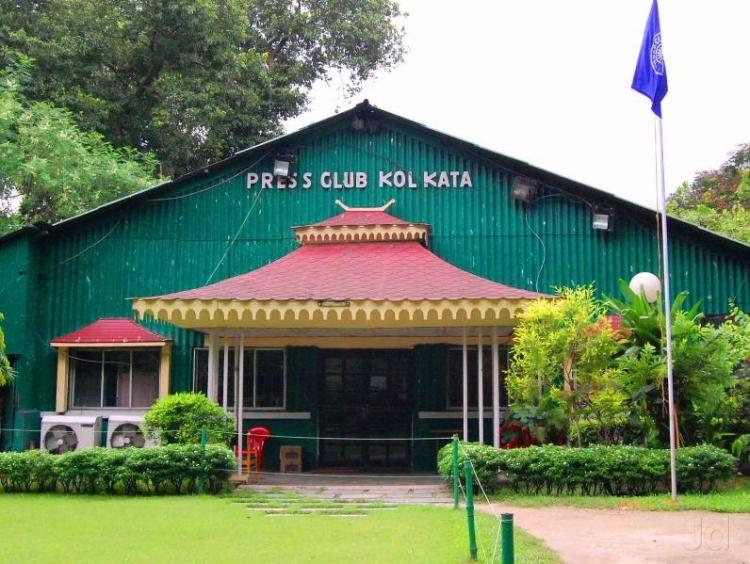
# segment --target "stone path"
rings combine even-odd
[[[692,563],[750,564],[750,514],[726,514],[698,511],[681,511],[669,512],[651,511],[586,509],[562,507],[534,508],[513,507],[502,505],[477,505],[477,509],[490,513],[513,512],[515,524],[531,534],[541,539],[566,562],[579,564]]]

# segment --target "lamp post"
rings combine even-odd
[[[649,302],[655,302],[661,294],[664,298],[665,328],[667,363],[668,403],[670,450],[670,473],[671,495],[673,502],[677,497],[676,460],[676,431],[674,407],[673,363],[672,356],[672,335],[671,312],[669,285],[669,276],[665,277],[663,295],[661,291],[661,283],[658,277],[648,272],[642,272],[635,275],[628,284],[632,290],[640,295],[644,295]]]

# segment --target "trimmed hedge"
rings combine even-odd
[[[235,460],[231,451],[224,446],[208,444],[203,452],[198,445],[169,445],[142,449],[129,448],[121,449],[89,448],[58,455],[36,450],[21,452],[0,453],[0,484],[5,492],[28,492],[61,491],[65,493],[98,493],[135,495],[139,493],[174,494],[188,494],[197,492],[199,479],[204,478],[207,492],[218,493],[223,489],[233,469]]]
[[[463,468],[463,460],[468,457],[485,490],[494,491],[504,482],[517,492],[553,495],[644,495],[668,489],[670,477],[669,451],[665,449],[651,449],[628,446],[600,446],[577,448],[549,445],[515,449],[497,449],[491,446],[462,442],[459,451],[459,465]],[[718,481],[729,479],[735,471],[736,459],[724,450],[710,445],[681,448],[677,450],[677,470],[678,488],[683,492],[707,492],[715,489]],[[452,449],[449,443],[438,452],[438,471],[450,482],[452,466]]]

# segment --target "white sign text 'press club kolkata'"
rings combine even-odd
[[[448,188],[473,188],[471,173],[467,171],[425,171],[420,175],[407,171],[397,171],[379,171],[377,175],[377,187],[384,188],[433,188],[437,189]],[[260,173],[250,172],[247,176],[247,188],[276,189],[309,189],[313,187],[314,174],[310,172],[295,173],[288,177],[275,177],[273,173],[267,172]],[[355,171],[337,172],[323,171],[316,179],[318,185],[325,190],[364,189],[370,185],[370,177],[367,172]]]

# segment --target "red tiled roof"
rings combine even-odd
[[[169,339],[146,329],[130,319],[126,318],[104,318],[96,321],[71,333],[50,340],[53,345],[63,344],[105,344],[110,343],[114,344],[129,343],[162,343],[168,341]]]
[[[306,245],[259,269],[203,287],[162,296],[164,300],[177,299],[297,300],[379,300],[502,299],[534,299],[544,295],[511,287],[482,278],[460,269],[443,260],[416,241],[402,242],[377,242]]]
[[[375,210],[349,210],[321,222],[314,224],[314,226],[336,226],[365,225],[408,225],[408,222],[383,211]]]

